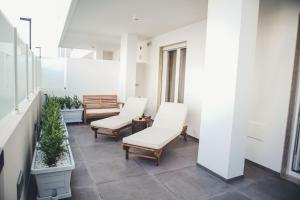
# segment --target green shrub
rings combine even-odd
[[[71,109],[73,105],[73,101],[72,97],[68,96],[65,96],[64,100],[65,98],[65,104],[68,109]]]
[[[63,97],[57,97],[57,100],[60,105],[60,109],[64,109],[65,105],[65,98]]]
[[[42,158],[44,163],[49,167],[56,166],[57,161],[64,155],[67,150],[66,146],[64,142],[65,141],[65,137],[60,111],[61,106],[59,102],[57,97],[52,97],[46,96],[46,100],[43,107],[42,120],[42,130],[43,132],[40,139],[38,149],[44,153]]]
[[[76,94],[75,96],[74,94],[73,99],[73,104],[76,109],[78,109],[82,104],[82,103]]]

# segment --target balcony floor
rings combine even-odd
[[[300,187],[279,178],[275,175],[246,161],[245,170],[245,177],[236,181],[230,183],[226,183],[218,178],[210,174],[196,165],[197,151],[198,144],[195,140],[190,138],[185,143],[181,137],[171,143],[165,150],[162,155],[160,165],[157,167],[153,161],[137,158],[131,156],[127,162],[125,159],[125,153],[121,146],[121,140],[117,143],[111,138],[100,135],[96,141],[89,126],[81,125],[69,125],[68,127],[72,151],[76,162],[76,168],[72,174],[71,186],[72,190],[72,199],[89,200],[182,200],[246,200],[252,199],[255,200],[275,200],[279,199],[286,200],[300,199]],[[125,131],[123,133],[125,136],[129,131]]]

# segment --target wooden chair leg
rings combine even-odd
[[[99,129],[92,127],[91,128],[94,132],[94,136],[96,140],[97,138],[97,130]]]
[[[184,141],[187,141],[187,133],[185,131],[184,136]]]
[[[156,166],[159,166],[160,158],[162,151],[162,149],[160,149],[154,152],[154,156],[156,157]]]
[[[123,146],[124,149],[126,153],[125,152],[125,157],[127,161],[129,158],[129,147],[127,146]]]
[[[184,138],[184,141],[187,141],[187,126],[185,126],[182,131],[181,134]]]
[[[87,118],[85,114],[84,115],[84,124],[87,125]]]
[[[120,131],[118,130],[119,131],[116,131],[113,133],[116,143],[119,139],[120,135]]]

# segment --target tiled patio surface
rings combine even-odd
[[[246,161],[244,178],[233,182],[227,183],[210,174],[196,165],[197,151],[198,143],[190,137],[186,143],[180,138],[170,144],[165,150],[162,155],[160,165],[157,167],[153,161],[132,157],[127,162],[125,159],[125,153],[121,146],[121,140],[115,143],[114,139],[101,135],[95,141],[93,133],[89,126],[81,125],[69,125],[70,142],[76,164],[76,168],[72,174],[71,187],[74,200],[250,200],[293,200],[300,199],[300,186],[288,182],[279,178],[275,175]],[[131,131],[125,130],[122,135],[126,135]]]

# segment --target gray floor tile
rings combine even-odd
[[[75,200],[101,200],[101,199],[97,191],[94,187],[88,187],[84,188],[80,188],[72,189],[72,198],[70,199]]]
[[[75,161],[76,164],[76,161],[82,161],[83,159],[82,152],[81,154],[81,149],[77,146],[72,146],[71,144],[71,149],[73,157]]]
[[[142,175],[146,174],[145,170],[133,160],[129,160],[127,161],[122,157],[111,162],[101,163],[94,163],[88,166],[90,172],[92,176],[94,181],[97,183],[102,183],[112,181],[119,180],[126,177]]]
[[[194,166],[196,162],[197,157],[197,153],[194,153],[198,150],[193,146],[189,147],[183,147],[171,150],[167,149],[163,152],[161,156],[160,165],[156,166],[154,161],[146,159],[140,158],[134,158],[140,165],[144,167],[146,171],[150,174],[157,174],[168,171],[184,168],[190,166]]]
[[[187,137],[187,141],[184,140],[182,136],[181,136],[177,138],[171,142],[166,146],[166,149],[173,149],[189,146],[196,146],[194,147],[198,148],[198,144],[195,139],[193,139],[189,137]]]
[[[174,193],[175,193],[178,199],[191,200],[207,199],[213,196],[224,192],[229,190],[230,186],[221,180],[209,174],[205,171],[196,166],[192,166],[194,167],[190,167],[161,174],[156,175],[159,181],[167,187]]]
[[[252,184],[247,187],[241,188],[241,190],[239,190],[248,196],[249,196],[254,200],[299,200],[300,198],[300,187],[296,185],[280,179],[278,177],[277,179],[273,178],[274,179],[265,179],[267,180],[257,182]]]
[[[80,146],[87,146],[96,144],[106,142],[104,141],[103,140],[103,139],[99,137],[95,139],[94,134],[90,133],[86,133],[88,134],[80,135],[76,136],[76,144]]]
[[[76,135],[74,136],[78,135],[82,135],[85,134],[92,133],[92,131],[90,127],[91,126],[87,126],[80,124],[72,124],[67,126],[69,134]]]
[[[149,175],[140,176],[132,177],[120,180],[121,181],[116,181],[97,185],[99,193],[104,200],[175,200],[175,197],[165,188]]]
[[[105,163],[113,160],[119,157],[124,157],[124,151],[122,148],[121,144],[113,142],[109,143],[104,143],[96,144],[88,146],[84,146],[80,147],[82,152],[83,158],[87,163],[96,162],[101,162]]]
[[[93,186],[94,184],[94,183],[88,172],[88,171],[84,163],[82,162],[76,162],[75,168],[72,172],[71,181],[71,187],[84,187]]]
[[[267,180],[272,179],[277,179],[278,177],[274,174],[250,163],[248,162],[245,163],[244,172],[244,178],[235,180],[235,181],[230,182],[231,185],[237,188],[244,188],[250,186],[250,185],[258,182]]]
[[[289,200],[300,199],[300,187],[280,179],[273,174],[246,161],[245,168],[245,174],[244,178],[228,183],[226,183],[196,166],[196,162],[198,149],[198,144],[195,140],[188,138],[187,142],[179,138],[168,145],[165,149],[162,155],[160,164],[158,168],[152,160],[141,159],[131,156],[129,161],[125,161],[125,153],[122,147],[122,140],[115,142],[113,138],[99,135],[97,140],[94,139],[93,132],[89,126],[77,124],[68,126],[70,137],[70,143],[76,164],[76,168],[72,174],[72,181],[71,185],[74,199],[89,199],[120,200],[125,199],[136,200],[162,200],[166,199],[201,200],[223,200],[227,199],[238,200],[246,200],[250,199],[259,200],[261,199],[266,200],[270,199],[275,200]],[[122,136],[130,135],[130,129],[122,131]]]
[[[250,200],[249,198],[242,194],[238,192],[234,192],[230,191],[231,192],[226,192],[220,195],[218,195],[214,197],[209,199],[210,200]]]

